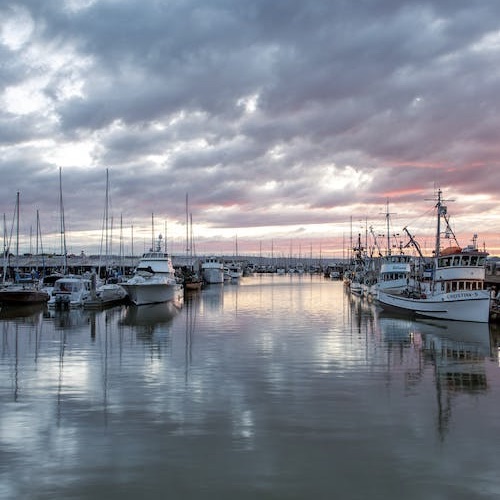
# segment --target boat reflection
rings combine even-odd
[[[399,356],[393,356],[390,360],[389,371],[395,372],[403,367],[406,388],[410,389],[422,381],[426,372],[432,371],[436,390],[437,412],[437,429],[442,439],[448,430],[455,398],[471,393],[478,394],[485,393],[488,387],[486,363],[491,354],[491,342],[489,325],[483,323],[439,320],[410,319],[378,314],[376,324],[379,331],[381,340],[389,346],[398,346],[398,349],[388,349],[387,352],[399,352]]]
[[[178,314],[181,308],[179,304],[170,301],[156,304],[138,305],[130,305],[125,308],[125,313],[120,323],[125,325],[138,326],[144,326],[153,327],[157,325],[170,323],[174,317]]]
[[[443,350],[450,349],[460,351],[459,357],[467,360],[471,356],[482,359],[489,356],[490,352],[490,329],[488,323],[436,320],[421,320],[414,321],[418,328],[426,337],[426,342],[429,348]]]
[[[40,303],[38,304],[32,304],[17,306],[16,305],[2,306],[0,308],[0,320],[8,320],[22,318],[22,321],[37,321],[41,315],[46,313],[47,309],[46,304]]]
[[[54,325],[56,329],[78,328],[89,323],[89,312],[81,308],[74,308],[72,309],[65,309],[61,310],[57,309],[48,309],[45,314],[44,318],[49,318],[54,320]]]
[[[212,284],[205,287],[202,294],[203,302],[203,308],[210,311],[219,311],[223,309],[224,285],[220,284]]]
[[[153,343],[160,343],[167,342],[170,336],[170,331],[173,319],[178,315],[181,309],[181,302],[168,301],[162,303],[139,305],[130,305],[126,307],[122,318],[119,322],[120,324],[133,327],[138,339],[148,344]]]

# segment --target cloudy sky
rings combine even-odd
[[[432,199],[437,188],[443,189],[455,231],[466,245],[477,232],[479,245],[500,254],[499,218],[500,98],[500,4],[497,0],[357,0],[5,0],[0,7],[0,209],[5,215],[7,235],[11,232],[16,192],[20,192],[21,236],[33,246],[38,209],[44,250],[57,251],[60,239],[59,179],[61,174],[68,251],[96,251],[101,241],[106,192],[106,168],[109,173],[109,208],[113,246],[120,239],[127,250],[134,240],[137,252],[151,242],[151,220],[154,213],[155,232],[166,232],[171,252],[181,252],[185,246],[186,196],[188,192],[196,248],[200,253],[233,251],[238,241],[238,252],[342,253],[342,245],[371,225],[377,235],[384,233],[387,201],[391,215],[391,233],[406,227],[432,248]]]

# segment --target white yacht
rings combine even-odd
[[[84,306],[85,303],[91,299],[91,280],[87,278],[79,276],[66,276],[56,280],[53,287],[48,306],[52,308],[62,309],[66,309]]]
[[[182,284],[178,283],[175,276],[175,272],[171,258],[168,254],[162,251],[162,236],[160,235],[155,249],[143,254],[137,267],[134,272],[134,276],[125,282],[120,284],[124,289],[128,295],[130,301],[137,305],[156,303],[164,302],[177,299],[183,292]]]

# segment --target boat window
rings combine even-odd
[[[483,266],[485,263],[485,257],[479,257],[479,261],[478,264],[479,266]]]
[[[452,283],[451,287],[452,291],[456,291],[457,289],[457,284],[456,282],[452,282]]]
[[[473,266],[477,266],[478,262],[478,256],[471,256],[470,259],[470,265]]]
[[[458,284],[458,289],[460,290],[464,290],[465,286],[464,282],[460,281]]]
[[[464,256],[462,256],[462,264],[463,266],[467,266],[469,265],[470,257],[471,256],[466,255]]]
[[[460,258],[459,256],[455,256],[453,259],[453,266],[458,266],[460,263]]]

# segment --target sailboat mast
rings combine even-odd
[[[190,264],[193,265],[192,259],[194,255],[194,241],[192,215],[192,213],[190,213],[190,254],[191,260]]]
[[[19,256],[19,218],[20,220],[19,213],[19,196],[20,196],[19,192],[17,192],[16,199],[16,257],[18,260]]]
[[[154,251],[155,247],[154,240],[154,213],[152,213],[151,220],[152,229],[151,238],[151,251]]]
[[[4,285],[6,281],[7,265],[8,254],[10,250],[8,251],[7,242],[7,232],[6,219],[6,215],[4,212],[3,217],[4,232],[3,237],[4,241],[3,248],[3,265],[2,282]],[[9,243],[9,248],[10,246],[10,241]]]
[[[186,229],[186,257],[190,256],[189,255],[189,228],[188,209],[188,193],[186,193],[185,199],[185,203]]]
[[[42,260],[42,267],[44,275],[45,273],[45,262],[43,246],[42,237],[41,225],[40,220],[39,211],[37,208],[37,229],[36,244],[36,248],[37,256],[39,251],[40,251],[42,257],[41,262]]]
[[[120,240],[119,247],[119,254],[120,270],[123,275],[123,271],[124,263],[123,264],[124,257],[124,253],[123,232],[123,221],[122,214],[120,214],[120,231],[119,242]]]
[[[109,211],[108,213],[109,207],[109,172],[106,168],[106,179],[105,202],[105,209],[104,213],[105,221],[105,255],[107,260],[109,257],[109,231],[108,233],[109,225]],[[108,266],[107,261],[106,263],[106,269]]]
[[[63,254],[63,274],[65,274],[67,269],[67,254],[65,234],[65,226],[64,211],[62,191],[62,169],[60,166],[59,171],[59,190],[60,218],[60,238],[61,250]]]

